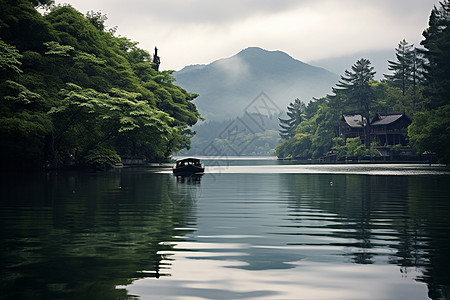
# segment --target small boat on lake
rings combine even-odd
[[[205,169],[198,158],[184,158],[176,161],[176,165],[173,169],[173,174],[175,175],[186,176],[199,174],[203,174]]]

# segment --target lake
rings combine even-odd
[[[126,168],[97,173],[79,172],[61,172],[49,174],[2,174],[0,185],[0,299],[347,299],[450,299],[450,170],[444,167],[413,164],[358,164],[328,165],[300,164],[270,159],[228,159],[205,159],[207,173],[197,178],[178,178],[171,175],[170,165],[142,168]]]

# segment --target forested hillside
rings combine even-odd
[[[381,81],[374,80],[375,71],[369,59],[360,59],[343,74],[333,90],[333,94],[319,99],[314,99],[298,113],[292,113],[294,119],[282,121],[284,142],[277,147],[276,152],[279,157],[308,159],[323,157],[329,155],[363,157],[378,155],[376,151],[376,142],[371,143],[370,134],[370,121],[378,114],[404,113],[414,121],[404,133],[410,144],[419,154],[429,154],[436,155],[439,162],[450,164],[450,17],[450,2],[446,0],[432,10],[429,20],[429,26],[423,33],[424,39],[421,43],[421,47],[415,47],[402,39],[395,50],[396,59],[387,63],[392,74],[385,75],[385,79]],[[344,114],[349,115],[356,114],[361,116],[361,125],[366,132],[365,146],[358,138],[344,138],[339,129],[339,121]],[[392,151],[399,151],[400,145],[393,145]]]
[[[100,167],[112,164],[123,158],[138,157],[153,161],[165,160],[174,152],[188,146],[192,135],[189,129],[201,117],[192,101],[197,95],[188,92],[176,85],[170,71],[158,71],[159,57],[137,47],[137,43],[126,38],[115,36],[114,29],[105,29],[106,16],[93,12],[84,15],[68,5],[55,7],[42,16],[35,8],[39,6],[47,6],[52,1],[4,0],[0,3],[0,129],[2,168],[53,168],[70,165],[92,165]]]

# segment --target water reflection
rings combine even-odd
[[[170,282],[139,280],[126,287],[130,292],[142,295],[144,299],[151,299],[150,294],[174,300],[185,297],[224,298],[228,297],[244,299],[261,297],[267,299],[297,299],[299,294],[308,299],[448,299],[449,276],[444,270],[448,265],[447,252],[450,244],[448,230],[450,224],[445,216],[450,212],[448,176],[380,176],[329,174],[254,174],[224,173],[217,176],[203,178],[197,209],[197,230],[175,246],[176,252],[171,252],[175,263],[171,274],[178,287],[168,290]]]
[[[60,298],[69,299],[105,299],[126,298],[127,292],[123,289],[115,289],[120,285],[126,285],[138,278],[169,276],[171,262],[163,253],[174,248],[168,241],[180,239],[186,233],[195,230],[195,219],[192,214],[196,203],[184,189],[170,188],[178,183],[173,183],[173,177],[144,171],[124,171],[96,174],[77,173],[26,177],[19,175],[2,178],[0,217],[0,245],[1,295],[6,298],[35,299]]]
[[[175,176],[177,182],[182,183],[195,185],[199,185],[201,182],[201,178],[202,178],[204,174],[192,174],[190,175],[179,175]]]
[[[449,177],[430,176],[426,177],[404,176],[386,176],[324,175],[306,176],[298,175],[281,177],[281,181],[295,195],[290,202],[289,215],[293,225],[286,226],[297,230],[295,234],[302,236],[301,242],[290,244],[304,246],[332,245],[340,248],[344,257],[350,257],[352,262],[359,264],[382,264],[389,263],[399,266],[401,274],[406,277],[418,270],[422,275],[417,276],[417,280],[427,283],[430,299],[448,299],[449,295],[450,277],[444,266],[450,265],[448,255],[450,248],[449,221],[450,204],[447,200],[450,193]]]
[[[138,297],[144,299],[181,299],[185,298],[242,299],[448,299],[450,283],[448,272],[450,247],[450,226],[449,177],[441,169],[438,176],[418,175],[420,168],[413,168],[416,175],[405,176],[396,168],[394,176],[369,175],[375,168],[359,166],[358,174],[344,174],[338,169],[316,173],[299,171],[297,166],[286,166],[288,173],[278,165],[273,173],[268,172],[271,166],[261,165],[246,172],[229,171],[201,177],[174,177],[169,171],[137,169],[94,174],[68,173],[44,176],[6,176],[0,179],[0,247],[1,297],[8,298],[120,299]],[[432,175],[433,169],[425,169]]]

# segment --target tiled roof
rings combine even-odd
[[[404,115],[402,114],[395,114],[391,115],[378,115],[376,120],[372,122],[371,121],[371,126],[378,126],[387,125],[393,123],[399,119]],[[363,128],[362,119],[361,115],[343,115],[343,117],[348,126],[352,127],[353,128]],[[366,118],[363,118],[364,122],[365,122]]]
[[[360,115],[355,115],[347,116],[349,115],[345,115],[343,116],[345,121],[350,127],[357,128],[361,128],[363,127],[362,122],[362,116]],[[364,119],[363,117],[364,122],[366,121],[365,117]]]
[[[390,115],[384,116],[380,115],[378,119],[372,123],[371,124],[372,126],[383,125],[387,125],[392,123],[396,121],[402,117],[404,115],[402,114],[396,114],[394,115]]]

